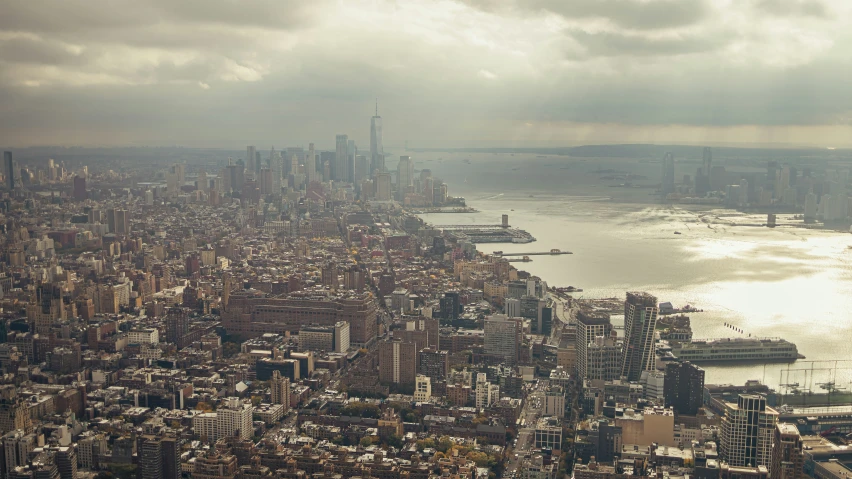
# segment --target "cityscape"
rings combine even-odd
[[[0,152],[0,479],[852,479],[852,149],[846,76],[849,5],[829,0],[730,2],[647,0],[588,1],[306,2],[94,2],[9,3],[0,20]]]

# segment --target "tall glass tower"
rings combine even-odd
[[[370,150],[370,176],[372,176],[376,170],[382,171],[385,169],[383,148],[382,139],[382,118],[378,115],[377,104],[376,105],[376,114],[371,119]]]

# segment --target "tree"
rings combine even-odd
[[[395,434],[393,434],[388,437],[386,441],[389,446],[399,449],[403,446],[403,442],[401,437]]]
[[[360,441],[360,445],[365,448],[370,446],[372,445],[372,441],[369,436],[364,436]]]

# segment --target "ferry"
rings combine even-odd
[[[704,362],[732,361],[792,362],[805,357],[798,353],[796,345],[780,338],[724,338],[720,339],[701,339],[688,342],[672,343],[671,354],[681,360],[699,363]]]

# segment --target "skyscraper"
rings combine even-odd
[[[740,394],[737,403],[726,403],[721,425],[720,458],[725,461],[731,466],[739,467],[748,466],[770,466],[773,435],[778,416],[777,412],[766,405],[766,397],[759,395]]]
[[[357,154],[357,148],[354,140],[349,139],[347,145],[347,150],[346,167],[348,182],[355,183],[355,161]]]
[[[290,397],[291,391],[289,378],[282,376],[279,370],[274,370],[272,373],[272,377],[270,380],[271,398],[272,404],[280,404],[284,406],[285,411],[289,410],[290,406]]]
[[[385,169],[382,139],[382,118],[378,116],[377,105],[376,106],[376,114],[371,118],[370,169],[370,176],[374,175],[376,171],[382,171]]]
[[[280,193],[282,185],[283,169],[282,159],[280,152],[276,152],[273,145],[270,152],[270,159],[269,159],[272,178],[272,191],[277,194]]]
[[[625,315],[625,337],[623,345],[623,358],[622,375],[630,381],[638,381],[643,370],[652,370],[654,365],[654,335],[657,318],[657,298],[647,293],[641,292],[628,292],[624,305]]]
[[[4,151],[4,172],[6,179],[6,186],[10,191],[14,189],[15,185],[15,167],[11,151]]]
[[[416,362],[417,357],[415,344],[413,343],[395,340],[388,342],[384,342],[379,345],[379,379],[382,383],[409,384],[414,384],[415,380]]]
[[[391,201],[391,175],[386,172],[380,172],[376,174],[376,200],[381,201]]]
[[[344,134],[345,135],[336,135],[336,152],[331,172],[332,180],[345,182],[349,181],[347,178],[347,168],[348,146],[348,136]]]
[[[86,182],[86,178],[78,175],[74,177],[73,190],[75,200],[81,201],[87,199]]]
[[[604,312],[599,312],[588,310],[581,310],[577,313],[576,359],[577,374],[583,378],[588,378],[588,347],[598,337],[608,338],[612,329],[609,314]]]
[[[703,174],[709,177],[711,168],[712,158],[712,151],[711,147],[704,147],[703,149],[702,168]]]
[[[400,160],[398,166],[398,176],[397,190],[398,200],[403,201],[407,192],[409,187],[413,185],[413,163],[410,156],[400,156]]]
[[[703,393],[705,374],[703,369],[689,362],[670,362],[666,364],[664,387],[665,406],[671,406],[678,414],[695,415],[703,403]]]
[[[794,424],[784,423],[778,423],[774,430],[772,445],[771,463],[769,467],[771,479],[801,479],[804,477],[803,466],[804,460],[802,439],[798,430]]]
[[[486,354],[503,357],[505,364],[509,366],[514,366],[518,364],[519,358],[518,350],[522,337],[522,331],[523,327],[520,319],[510,318],[505,315],[497,315],[486,318],[484,326],[484,347]]]
[[[258,169],[256,163],[256,150],[255,146],[247,146],[246,160],[245,163],[246,174],[254,177]]]
[[[308,184],[314,181],[318,181],[318,176],[316,160],[316,154],[314,148],[314,144],[310,142],[307,156],[305,162],[306,180]]]

